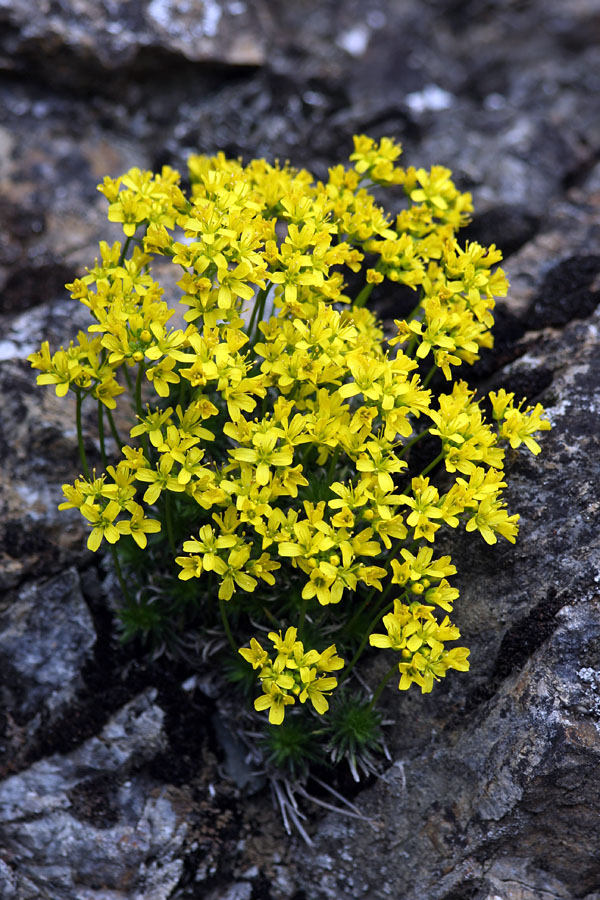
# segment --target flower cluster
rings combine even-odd
[[[255,708],[260,711],[269,709],[269,722],[277,726],[283,722],[285,706],[294,704],[297,697],[304,704],[308,699],[319,714],[325,713],[330,708],[326,697],[337,685],[337,679],[326,674],[343,668],[344,660],[337,656],[335,645],[331,645],[320,653],[314,649],[306,651],[301,641],[297,640],[297,629],[289,626],[284,637],[279,633],[270,632],[268,636],[277,654],[273,661],[255,638],[250,639],[250,648],[240,648],[238,653],[258,671],[264,693],[254,701]]]
[[[446,168],[400,168],[400,147],[387,137],[378,143],[364,135],[355,138],[349,166],[331,167],[326,181],[316,181],[308,171],[255,159],[247,165],[223,157],[192,156],[189,163],[190,192],[184,194],[179,173],[165,166],[159,174],[137,170],[99,185],[109,204],[108,219],[122,226],[125,242],[102,243],[96,264],[67,288],[91,313],[89,331],[52,355],[47,343],[29,358],[41,384],[54,386],[58,396],[75,392],[83,474],[64,490],[63,508],[77,508],[90,525],[89,549],[130,537],[151,554],[166,545],[179,584],[202,579],[194,601],[204,623],[214,627],[213,605],[231,644],[255,668],[264,692],[254,705],[278,725],[297,699],[323,715],[337,680],[328,673],[344,665],[329,637],[355,657],[340,678],[347,678],[367,645],[400,651],[401,690],[415,682],[425,692],[451,668],[467,670],[467,649],[443,647],[461,636],[447,616],[438,622],[436,608],[450,614],[458,593],[447,580],[456,570],[449,557],[434,559],[432,546],[440,528],[461,526],[493,545],[500,536],[514,543],[519,519],[504,504],[506,446],[540,452],[534,435],[550,427],[539,404],[528,407],[503,390],[489,394],[494,419],[487,421],[481,400],[457,374],[492,344],[493,306],[507,288],[497,248],[458,242],[455,232],[468,221],[472,198],[456,189]],[[90,397],[96,403],[105,474],[89,472],[81,437],[81,407]],[[398,290],[415,298],[387,333],[366,303],[373,290]],[[393,221],[369,190],[376,184],[402,193],[404,206]],[[179,293],[177,303],[152,274],[153,262],[172,264]],[[269,633],[277,653],[273,662],[251,634],[256,622],[288,630]],[[120,413],[134,410],[129,445],[121,440],[112,414],[118,403]],[[105,421],[123,458],[109,466],[105,443]],[[348,296],[347,277],[362,284],[355,297]],[[314,649],[305,651],[303,641],[309,631]],[[388,636],[372,631],[382,621]],[[436,448],[423,462],[423,446]]]
[[[371,645],[380,648],[390,648],[401,652],[402,660],[398,665],[400,675],[399,690],[407,690],[413,682],[419,685],[424,693],[431,691],[434,681],[444,677],[449,668],[465,671],[470,667],[466,657],[470,654],[467,648],[461,647],[444,650],[444,642],[460,638],[460,633],[457,627],[451,624],[447,615],[440,624],[432,613],[433,607],[422,604],[417,601],[407,605],[395,599],[393,612],[383,616],[383,624],[387,631],[387,635],[373,633],[369,639]]]
[[[106,468],[112,481],[106,483],[106,475],[88,480],[82,478],[75,481],[74,485],[64,485],[62,490],[67,500],[59,505],[59,510],[77,508],[88,521],[92,527],[88,540],[88,548],[94,551],[98,549],[103,539],[112,544],[116,543],[122,535],[130,535],[142,550],[147,546],[147,534],[159,532],[161,528],[160,521],[146,517],[143,506],[134,500],[136,493],[129,467],[121,463],[116,468],[110,465]]]

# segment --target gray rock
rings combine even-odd
[[[3,709],[21,723],[43,715],[49,719],[64,709],[82,687],[81,669],[90,657],[96,638],[93,621],[81,593],[78,575],[73,568],[47,582],[27,585],[18,593],[17,598],[0,616],[0,668],[3,674],[1,693]]]
[[[38,390],[35,374],[25,359],[0,360],[0,456],[2,460],[0,471],[0,590],[5,592],[4,603],[9,601],[16,587],[32,576],[46,578],[85,557],[85,529],[78,515],[60,513],[56,508],[63,499],[61,487],[64,482],[72,482],[80,471],[74,415],[74,396],[59,401],[52,390]],[[12,342],[12,353],[29,352],[36,335],[34,327],[23,344]],[[99,454],[98,448],[85,442],[95,465]],[[78,317],[73,315],[65,330],[67,338]],[[52,309],[46,308],[46,316],[52,318]]]
[[[6,886],[7,897],[75,900],[166,900],[179,880],[183,869],[181,850],[187,828],[171,802],[167,788],[135,772],[165,747],[162,710],[154,703],[156,692],[149,689],[118,712],[97,737],[91,738],[67,756],[56,755],[39,762],[19,774],[4,780],[0,785],[1,844],[4,857],[0,878]]]
[[[0,46],[5,66],[18,69],[25,59],[33,57],[43,72],[52,58],[59,63],[48,73],[52,80],[67,78],[71,69],[92,74],[135,66],[144,49],[157,55],[171,53],[195,62],[217,61],[234,65],[259,65],[265,60],[261,19],[254,16],[245,3],[225,4],[215,0],[203,0],[192,5],[184,0],[145,0],[134,4],[121,0],[100,3],[83,0],[63,4],[58,9],[49,2],[40,2],[33,18],[27,0],[4,0],[0,5],[0,20],[4,20],[4,35]]]
[[[496,697],[444,735],[432,733],[429,745],[416,756],[410,746],[381,781],[358,802],[369,822],[348,824],[332,817],[317,833],[319,852],[304,859],[302,877],[315,898],[389,897],[422,898],[513,896],[500,881],[519,881],[526,897],[550,896],[581,897],[599,884],[600,870],[593,846],[600,790],[600,724],[597,689],[600,610],[597,604],[584,597],[560,614],[556,631],[522,670],[504,682]],[[393,751],[402,753],[403,741],[396,736]],[[339,847],[352,848],[351,854],[339,853]],[[591,692],[585,678],[594,680]]]

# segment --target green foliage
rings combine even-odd
[[[266,730],[264,741],[265,756],[268,763],[294,781],[306,775],[311,764],[324,763],[324,757],[320,731],[308,728],[305,721],[297,718],[290,718],[277,727],[269,726]]]
[[[355,780],[359,782],[361,770],[364,774],[376,772],[376,759],[382,751],[381,715],[373,704],[359,695],[341,691],[332,707],[328,723],[328,743],[327,748],[332,762],[335,766],[345,759]]]

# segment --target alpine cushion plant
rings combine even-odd
[[[108,201],[108,220],[122,224],[125,242],[102,243],[96,264],[67,288],[91,312],[89,331],[52,355],[47,342],[29,358],[41,384],[53,384],[58,396],[74,391],[83,474],[64,489],[62,508],[77,508],[91,528],[87,546],[95,552],[105,540],[112,550],[124,597],[121,615],[126,636],[141,635],[181,648],[192,633],[199,656],[212,659],[229,679],[231,696],[239,696],[240,723],[264,723],[265,759],[289,762],[296,774],[305,763],[348,760],[354,775],[371,769],[381,741],[376,705],[385,684],[395,673],[401,692],[415,683],[425,693],[450,670],[467,671],[469,653],[450,617],[458,592],[448,581],[457,572],[450,557],[434,554],[439,529],[463,527],[493,545],[499,536],[514,543],[519,520],[503,503],[505,446],[540,452],[533,435],[550,427],[539,404],[528,406],[503,390],[489,393],[493,419],[487,420],[481,400],[458,375],[492,344],[493,302],[508,289],[497,248],[456,240],[472,209],[470,195],[457,191],[446,168],[400,168],[397,143],[355,136],[350,167],[335,166],[324,183],[305,171],[256,159],[247,165],[218,156],[189,159],[190,191],[183,192],[180,174],[166,165],[159,174],[133,169],[98,186]],[[414,308],[388,334],[366,303],[375,284],[414,295]],[[350,675],[370,645],[391,655],[393,666],[372,694]],[[90,401],[96,404],[105,473],[90,472],[84,453],[81,410]],[[162,257],[176,268],[179,294],[170,304],[150,266]],[[372,187],[394,189],[405,199],[393,221],[369,191]],[[130,444],[122,444],[113,415],[118,402],[120,417],[131,415]],[[106,423],[123,456],[109,466],[105,443]],[[437,396],[428,385],[439,370],[448,388]],[[353,299],[347,291],[346,277],[360,284]],[[435,448],[423,463],[423,447]]]

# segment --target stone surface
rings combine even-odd
[[[199,0],[195,4],[185,0],[144,0],[134,3],[123,0],[106,0],[100,3],[87,0],[71,0],[58,6],[46,0],[39,3],[34,17],[26,0],[4,0],[0,5],[0,20],[3,24],[3,38],[0,46],[5,68],[19,71],[28,63],[33,63],[54,81],[66,81],[74,71],[96,77],[104,72],[142,68],[151,64],[153,55],[159,58],[172,54],[194,62],[218,62],[233,65],[260,65],[264,60],[263,29],[261,20],[246,3],[223,3],[218,0]]]
[[[0,896],[9,900],[347,900],[359,897],[434,900],[600,900],[597,839],[600,802],[600,566],[598,385],[600,262],[600,9],[597,1],[506,0],[298,0],[197,0],[70,0],[61,3],[0,0],[0,657],[1,667]],[[553,423],[539,459],[513,454],[507,499],[522,521],[517,545],[484,546],[453,532],[444,539],[461,572],[457,620],[472,651],[471,673],[447,679],[431,696],[388,692],[390,768],[355,798],[365,820],[308,815],[312,849],[285,834],[265,788],[242,793],[245,762],[217,723],[218,704],[188,671],[149,662],[138,648],[119,648],[111,610],[113,583],[90,559],[80,516],[57,512],[61,489],[79,470],[72,405],[39,388],[25,358],[45,338],[56,348],[84,326],[83,308],[67,300],[61,285],[93,262],[99,239],[119,239],[95,186],[105,174],[117,175],[130,167],[184,166],[189,151],[286,159],[319,175],[347,156],[355,132],[401,139],[407,165],[447,164],[474,197],[476,214],[464,237],[502,247],[512,291],[498,307],[496,345],[468,376],[482,390],[503,386],[548,407]],[[394,295],[373,292],[382,314],[393,316]],[[99,451],[91,436],[85,446],[92,463]]]
[[[160,900],[169,896],[180,878],[183,864],[179,856],[186,828],[164,788],[155,782],[135,777],[135,770],[157,753],[165,743],[162,711],[154,703],[156,692],[146,691],[121,710],[100,733],[66,756],[57,755],[44,759],[19,774],[5,779],[0,785],[0,809],[3,863],[0,873],[0,885],[4,882],[6,895],[34,899],[50,896],[55,900],[77,897],[83,900],[124,900],[128,898]]]
[[[598,828],[599,768],[598,644],[600,617],[598,598],[588,593],[557,614],[554,633],[518,673],[505,679],[496,696],[464,719],[450,741],[434,738],[415,755],[411,741],[393,740],[394,751],[402,753],[385,777],[358,805],[370,822],[356,826],[332,818],[318,830],[319,851],[308,863],[314,898],[340,898],[401,896],[405,898],[496,895],[509,898],[519,896],[500,887],[502,881],[518,881],[526,896],[583,897],[599,885],[598,859],[590,856],[588,834]],[[336,847],[352,847],[352,853],[336,855]]]
[[[24,358],[0,361],[0,400],[2,407],[0,422],[0,454],[3,460],[0,475],[0,590],[7,592],[17,587],[28,575],[48,576],[85,555],[84,528],[74,515],[60,515],[56,507],[62,498],[61,485],[80,470],[74,421],[74,404],[58,402],[54,392],[46,392],[41,400],[35,381],[35,375]],[[23,348],[29,353],[31,345],[28,336]],[[23,347],[11,340],[11,347]]]
[[[81,593],[77,570],[70,569],[48,581],[28,584],[18,594],[16,599],[0,616],[0,671],[2,675],[2,713],[11,719],[15,727],[27,724],[28,739],[43,720],[45,724],[62,712],[83,686],[81,670],[89,660],[96,638],[92,617]]]

